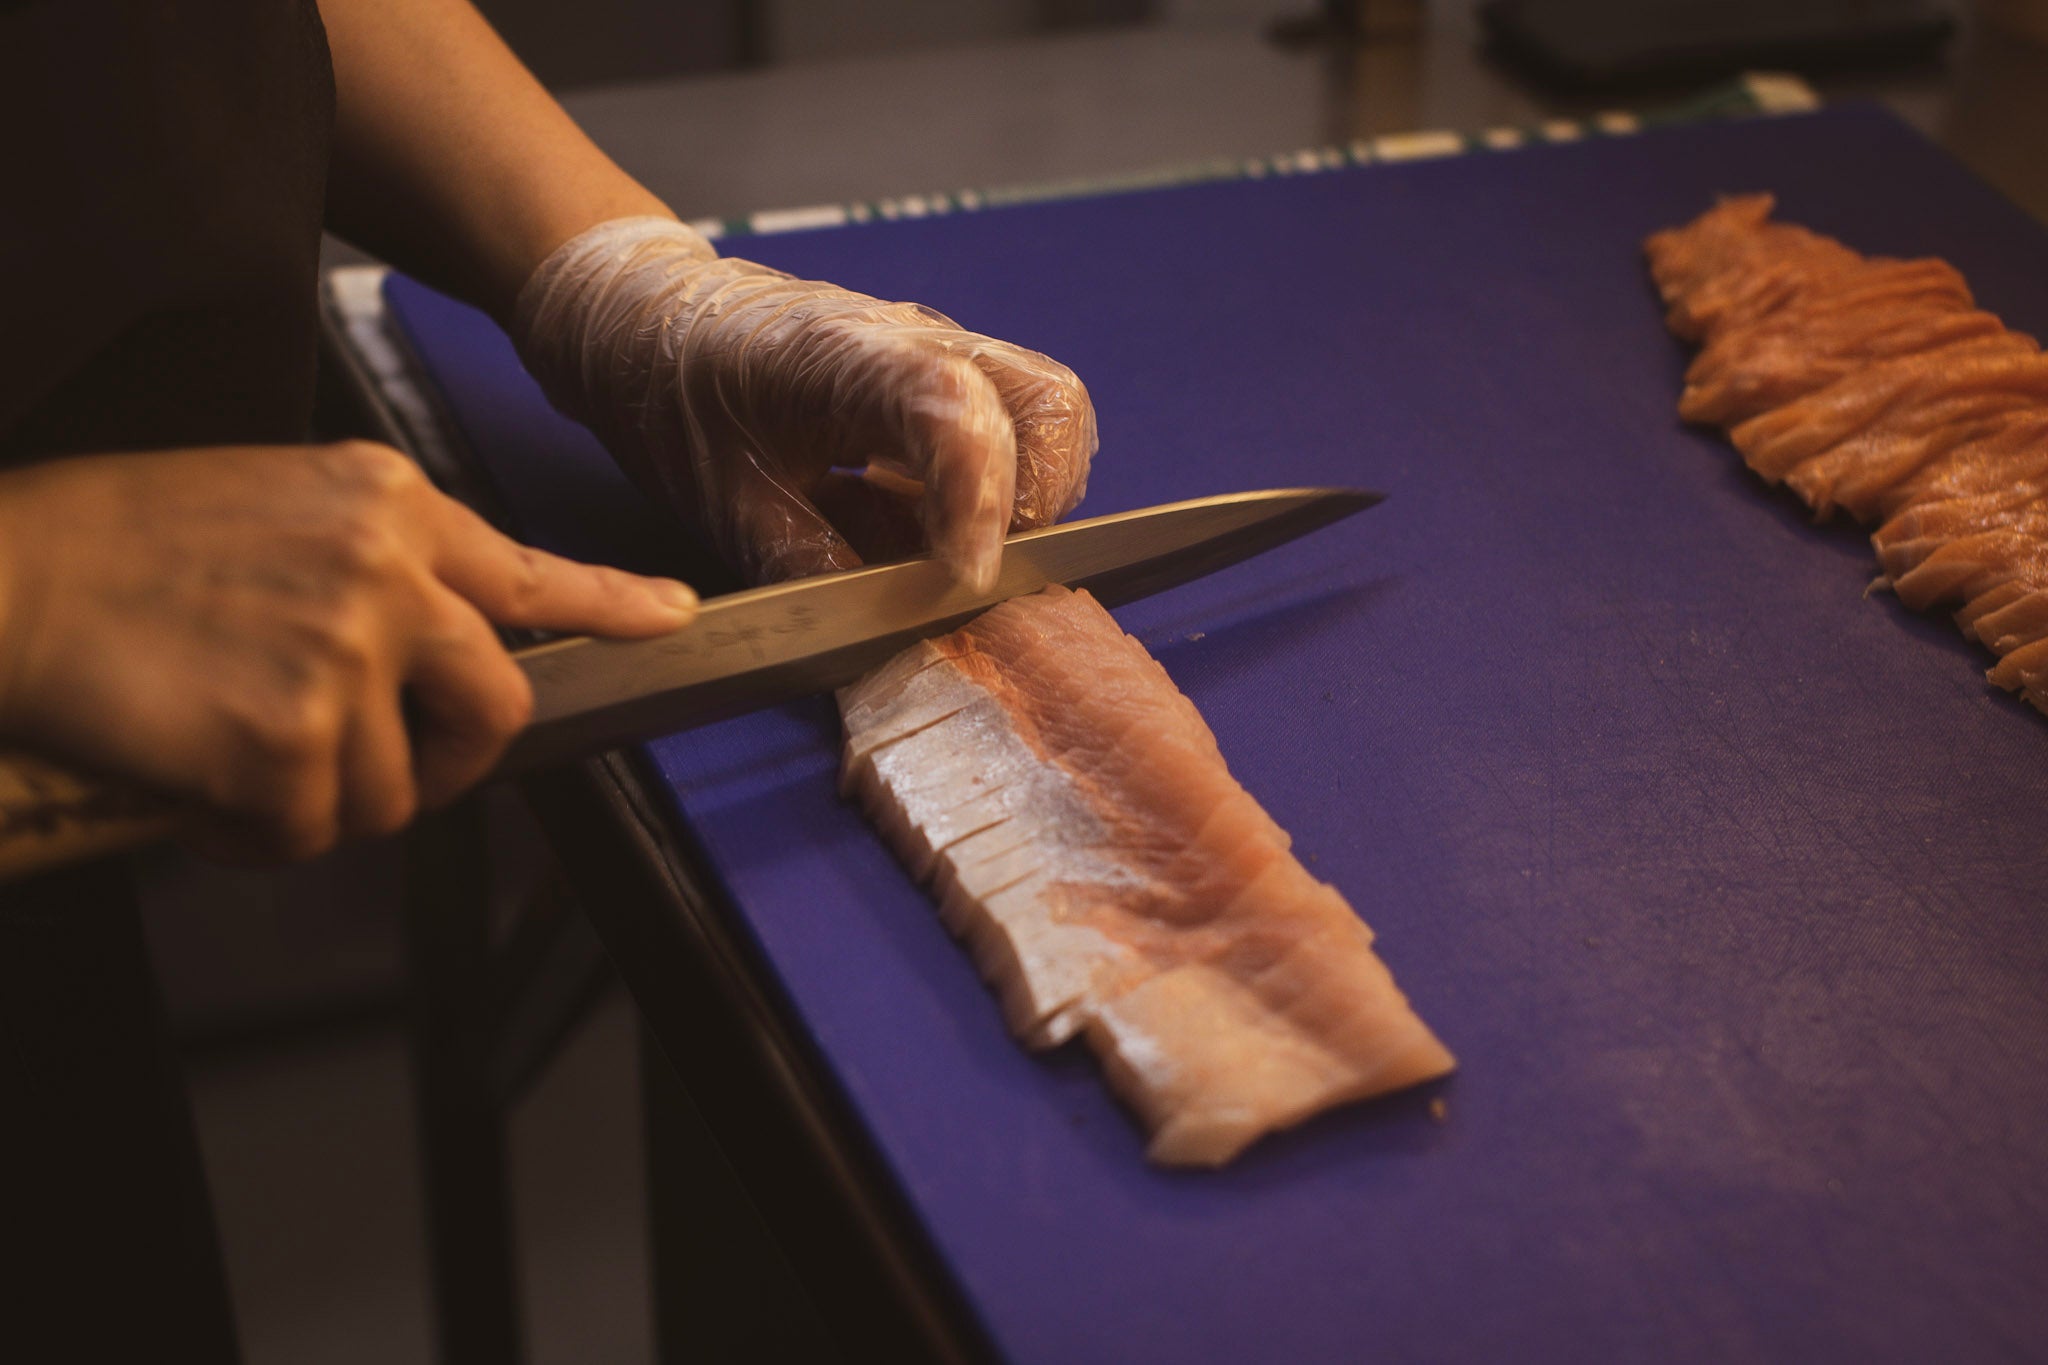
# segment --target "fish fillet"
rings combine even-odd
[[[1769,195],[1727,198],[1690,224],[1651,235],[1644,246],[1673,333],[1702,347],[1687,371],[1680,416],[1727,427],[1731,441],[1758,475],[1791,488],[1823,519],[1838,509],[1876,528],[1871,537],[1887,584],[1910,607],[1950,606],[1961,629],[2002,657],[1987,676],[2048,712],[2048,360],[2037,342],[1977,308],[1961,275],[1943,261],[1868,258],[1803,228],[1772,222]]]
[[[1231,776],[1210,729],[1157,662],[1086,593],[1052,589],[998,606],[956,633],[911,647],[839,694],[846,735],[841,777],[905,865],[937,895],[940,916],[995,991],[1010,1030],[1033,1049],[1082,1037],[1151,1137],[1147,1155],[1165,1165],[1221,1165],[1258,1137],[1338,1104],[1400,1089],[1451,1071],[1454,1059],[1413,1011],[1373,949],[1373,934],[1336,890],[1312,877],[1290,851],[1290,838]]]

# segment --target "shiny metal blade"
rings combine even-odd
[[[958,583],[947,566],[927,557],[778,584],[708,600],[690,627],[640,642],[564,639],[523,651],[517,657],[535,688],[535,717],[500,760],[499,775],[536,768],[842,686],[917,640],[951,631],[992,605],[1057,583],[1089,590],[1107,605],[1122,603],[1189,581],[1374,505],[1382,495],[1358,490],[1309,488],[1260,491],[1198,499],[1058,525],[1009,537],[996,585],[979,594]]]

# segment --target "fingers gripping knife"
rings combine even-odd
[[[998,602],[1055,584],[1088,589],[1108,606],[1133,600],[1212,572],[1374,505],[1380,494],[1346,489],[1280,489],[1196,499],[1059,525],[1009,537],[996,584],[979,594],[959,585],[948,566],[927,557],[778,584],[708,600],[691,626],[637,642],[564,638],[516,654],[533,685],[536,711],[494,770],[500,777],[547,766],[845,685],[917,640],[951,631]],[[136,847],[173,833],[182,814],[177,803],[153,793],[85,776],[31,754],[0,753],[0,881]]]

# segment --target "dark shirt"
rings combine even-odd
[[[316,352],[316,274],[334,89],[323,27],[312,0],[0,0],[0,463],[79,452],[303,439],[311,410]],[[0,1339],[5,1359],[234,1361],[235,1331],[180,1074],[165,1028],[132,894],[119,868],[102,865],[0,887],[0,1251],[17,1266]]]
[[[303,440],[311,409],[317,336],[316,275],[334,97],[325,33],[311,0],[0,0],[0,362],[0,463],[68,452]]]

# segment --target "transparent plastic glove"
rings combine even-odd
[[[602,224],[572,239],[543,262],[518,297],[512,329],[522,359],[559,409],[590,426],[643,488],[664,500],[751,582],[769,581],[855,566],[862,558],[914,552],[921,539],[977,586],[993,580],[1006,532],[1051,523],[1079,503],[1097,441],[1092,405],[1074,373],[1043,355],[968,332],[927,307],[883,301],[741,260],[719,258],[704,236],[673,220],[635,217]]]

